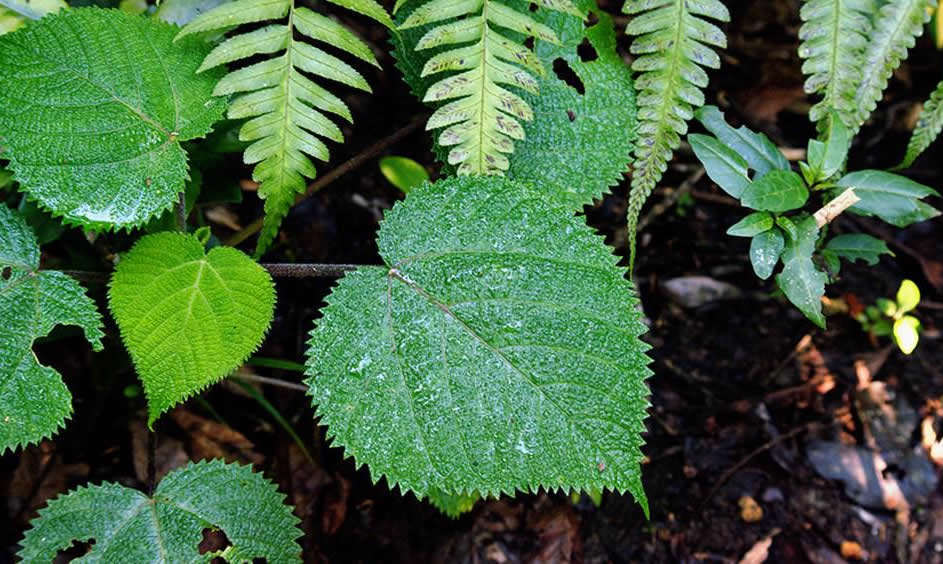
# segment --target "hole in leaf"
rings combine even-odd
[[[90,552],[95,543],[95,539],[90,539],[86,541],[74,540],[68,548],[60,550],[57,554],[53,561],[54,564],[64,564],[84,556]]]
[[[590,62],[598,59],[598,54],[595,48],[591,43],[588,38],[584,38],[577,49],[577,53],[582,62]]]
[[[252,564],[267,564],[267,560],[263,558],[255,558],[252,560]]]
[[[4,280],[9,280],[12,275],[12,268],[10,267],[4,267],[0,273],[0,277]]]
[[[599,19],[595,12],[589,12],[586,19],[584,21],[584,27],[588,28],[594,26],[599,22]]]
[[[200,554],[215,553],[223,551],[232,544],[222,530],[207,527],[202,530],[202,539],[198,548]],[[212,564],[225,564],[225,561],[219,558],[214,558]]]
[[[582,81],[565,60],[561,58],[556,58],[553,63],[553,70],[557,77],[569,86],[573,88],[581,95],[585,94],[585,88]]]
[[[528,49],[533,52],[535,47],[535,41],[534,37],[527,37],[524,42],[524,46]]]
[[[574,112],[573,111],[568,109],[567,111],[567,115],[570,122],[572,122],[576,120],[576,116]]]
[[[531,12],[535,12],[539,9],[538,8],[537,4],[534,3],[530,3],[529,7],[529,11]]]

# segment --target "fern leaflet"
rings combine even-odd
[[[693,116],[694,110],[704,104],[703,88],[708,85],[708,75],[702,67],[719,68],[721,59],[711,47],[726,48],[726,38],[722,30],[704,18],[725,22],[730,20],[728,9],[718,0],[627,0],[622,11],[635,17],[627,26],[626,33],[635,36],[630,52],[638,57],[631,67],[640,73],[636,81],[639,111],[639,137],[634,155],[635,159],[628,213],[628,230],[630,242],[630,264],[634,265],[636,248],[635,233],[641,208],[665,171],[673,152],[680,144],[680,137],[687,133],[687,123]]]
[[[909,142],[904,160],[894,168],[900,170],[909,167],[936,139],[943,128],[943,82],[940,82],[925,103]]]
[[[557,44],[560,40],[552,29],[497,0],[433,0],[414,10],[399,28],[407,29],[444,21],[424,35],[414,49],[447,48],[428,60],[422,72],[423,77],[449,71],[461,71],[431,85],[425,93],[424,102],[450,101],[433,113],[427,124],[427,130],[445,128],[439,136],[439,144],[451,147],[448,157],[449,164],[458,165],[457,174],[502,174],[511,166],[506,155],[513,152],[513,141],[524,139],[524,130],[518,120],[533,120],[533,112],[526,100],[500,85],[508,85],[536,94],[538,90],[537,80],[531,73],[542,75],[545,69],[533,52],[519,42],[507,37],[501,30],[508,30]],[[545,8],[582,17],[581,12],[568,0],[538,0],[538,4]]]
[[[852,127],[858,105],[856,98],[859,78],[872,29],[871,17],[877,13],[875,0],[804,0],[800,13],[803,24],[799,32],[800,45],[799,54],[805,61],[801,69],[808,77],[805,83],[805,91],[810,94],[819,93],[824,97],[810,109],[809,119],[817,123],[821,134],[825,132],[826,124],[824,118],[828,117],[830,110],[834,110],[846,125]]]
[[[863,74],[857,87],[853,129],[857,130],[867,119],[881,98],[889,77],[907,55],[907,51],[915,45],[916,38],[922,35],[924,25],[931,17],[931,8],[936,8],[937,0],[891,0],[881,8],[864,56]]]
[[[369,92],[370,88],[363,76],[350,65],[303,40],[308,39],[330,45],[368,63],[379,66],[369,47],[339,23],[304,7],[295,7],[293,0],[236,0],[220,6],[194,19],[178,34],[177,39],[199,32],[224,30],[232,27],[287,18],[287,22],[273,24],[233,36],[216,47],[204,60],[200,71],[264,54],[273,56],[229,73],[217,85],[213,94],[219,96],[238,95],[229,106],[229,119],[251,118],[240,129],[240,140],[253,142],[244,152],[244,162],[255,165],[252,177],[260,183],[258,193],[265,201],[265,220],[255,253],[261,255],[275,237],[280,223],[306,185],[306,178],[315,178],[316,170],[309,156],[327,162],[330,152],[319,136],[342,143],[344,137],[337,125],[326,117],[327,112],[352,122],[350,111],[342,100],[314,82],[307,75],[328,79]],[[392,22],[382,7],[373,0],[331,0],[336,4],[370,17],[391,28]]]

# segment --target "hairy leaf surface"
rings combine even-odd
[[[81,328],[96,352],[102,349],[102,321],[95,304],[76,281],[60,272],[39,271],[40,253],[36,238],[23,218],[4,204],[0,204],[0,315],[4,328],[0,333],[0,453],[49,437],[61,426],[72,411],[71,396],[59,373],[39,363],[31,348],[37,338],[45,336],[57,325],[75,325]]]
[[[273,284],[267,272],[240,251],[225,247],[217,247],[206,253],[197,237],[173,232],[164,232],[141,238],[131,250],[123,256],[112,278],[109,291],[109,304],[142,382],[148,401],[150,425],[167,409],[222,378],[241,364],[258,347],[272,320],[275,300]]]
[[[306,178],[314,178],[317,172],[311,158],[327,162],[330,153],[322,138],[343,143],[342,131],[327,114],[352,122],[351,112],[343,101],[309,77],[313,76],[369,92],[370,88],[362,74],[346,62],[322,49],[328,46],[369,64],[379,66],[370,48],[343,25],[304,6],[296,6],[293,0],[236,0],[219,6],[195,18],[180,31],[177,40],[202,32],[230,30],[233,26],[251,25],[252,31],[240,29],[208,54],[199,69],[203,72],[227,64],[251,59],[252,63],[229,73],[217,84],[213,93],[217,96],[235,95],[227,114],[230,119],[250,118],[240,129],[239,140],[252,142],[243,155],[245,163],[254,165],[253,178],[260,183],[257,195],[265,200],[265,219],[256,248],[256,255],[261,255],[273,241],[283,218],[306,187]],[[393,26],[390,18],[376,0],[331,0],[337,4],[372,18],[387,26]],[[267,22],[264,28],[252,25]]]
[[[179,142],[204,136],[223,111],[224,101],[210,97],[219,73],[196,76],[195,71],[208,50],[199,40],[173,45],[176,27],[153,19],[113,10],[81,8],[61,12],[0,38],[0,74],[5,78],[0,93],[0,143],[22,188],[30,197],[64,221],[97,229],[138,227],[174,204],[187,179],[187,156]]]
[[[215,461],[194,463],[168,474],[150,497],[139,491],[114,483],[82,487],[52,501],[39,514],[21,542],[22,548],[18,555],[25,562],[52,562],[59,551],[69,548],[74,541],[93,542],[89,552],[79,560],[88,562],[177,564],[187,562],[209,562],[218,556],[230,562],[250,562],[259,558],[271,564],[301,562],[301,550],[296,540],[301,534],[297,527],[298,521],[274,485],[249,467]],[[217,553],[200,554],[199,547],[205,528],[222,530],[232,545]]]
[[[630,244],[630,262],[634,264],[637,221],[643,205],[661,178],[674,151],[679,145],[688,128],[687,123],[694,115],[695,109],[705,104],[703,89],[708,85],[708,76],[703,67],[717,69],[720,65],[720,58],[713,48],[726,48],[725,33],[707,19],[724,22],[730,19],[729,11],[720,0],[625,0],[623,11],[632,16],[625,33],[635,36],[630,51],[636,57],[631,68],[640,73],[637,80],[639,115],[639,140],[634,153],[635,159],[628,213],[628,229]]]
[[[548,203],[543,194],[523,184],[495,177],[456,177],[418,189],[389,213],[380,230],[379,247],[386,266],[363,268],[347,275],[333,292],[311,336],[308,365],[310,393],[330,437],[360,464],[367,463],[375,479],[385,476],[390,484],[424,496],[434,489],[455,494],[478,492],[485,496],[544,488],[628,490],[646,508],[640,470],[643,421],[648,403],[646,345],[637,338],[643,332],[633,288],[610,251],[568,208]]]
[[[630,73],[616,51],[616,38],[611,17],[598,9],[592,0],[574,0],[574,4],[579,12],[595,14],[599,22],[589,27],[571,15],[540,8],[530,14],[535,21],[552,29],[558,34],[559,44],[543,41],[536,42],[533,55],[545,71],[534,75],[539,89],[539,95],[519,89],[514,90],[533,110],[534,120],[522,122],[524,139],[515,141],[506,177],[528,182],[577,209],[602,195],[606,190],[620,181],[629,161],[637,129],[634,89]],[[423,66],[442,49],[416,51],[411,49],[432,26],[402,30],[393,39],[397,64],[414,93],[421,98],[436,78],[422,76]],[[435,142],[435,150],[448,175],[456,168],[447,164],[449,148]],[[560,79],[553,70],[561,67],[571,69],[578,84],[572,85]],[[577,51],[586,40],[588,45],[597,58],[584,61]],[[397,17],[400,21],[418,1],[408,1]],[[528,4],[515,0],[508,0],[507,5],[526,11]],[[507,32],[510,37],[523,42],[524,35]]]

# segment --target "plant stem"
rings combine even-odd
[[[289,263],[263,263],[259,264],[275,278],[338,278],[351,271],[366,265],[347,264]],[[110,278],[111,274],[107,272],[76,270],[61,270],[61,272],[81,282],[96,284],[106,284]]]
[[[177,226],[178,230],[185,233],[187,232],[186,196],[184,191],[178,194],[178,199],[174,207]]]
[[[838,196],[824,206],[814,214],[817,226],[821,228],[832,221],[848,208],[860,201],[860,197],[858,197],[854,191],[854,187],[849,187]]]
[[[284,380],[251,374],[237,373],[232,376],[238,380],[245,382],[253,382],[303,392],[307,392],[308,388],[301,384]]]

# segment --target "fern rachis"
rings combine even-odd
[[[273,24],[253,31],[232,36],[214,49],[205,59],[202,70],[260,55],[279,54],[229,73],[217,85],[214,94],[220,96],[237,95],[230,105],[228,117],[232,119],[249,118],[240,131],[240,139],[252,142],[244,154],[244,162],[255,165],[253,178],[260,183],[259,196],[265,200],[266,218],[256,251],[260,255],[273,240],[281,220],[306,186],[306,178],[314,178],[316,170],[309,157],[327,162],[330,150],[318,137],[343,142],[341,131],[325,114],[333,114],[350,122],[353,118],[343,101],[313,81],[308,75],[331,80],[366,91],[371,90],[363,76],[353,67],[307,42],[311,40],[328,44],[372,65],[378,65],[370,49],[350,31],[333,20],[304,7],[296,7],[293,0],[234,0],[197,17],[181,31],[177,38],[194,33],[287,18],[286,23]],[[390,19],[374,0],[335,0],[336,4],[369,16],[390,27]]]
[[[555,43],[559,41],[553,30],[496,0],[434,0],[422,5],[406,18],[400,28],[406,29],[437,23],[416,43],[415,50],[447,48],[428,60],[423,69],[422,77],[449,71],[461,71],[431,84],[424,97],[425,102],[445,102],[431,117],[427,125],[428,130],[444,128],[439,137],[439,144],[452,147],[447,162],[458,166],[458,174],[503,174],[510,164],[506,155],[513,152],[513,142],[525,136],[519,120],[533,120],[533,111],[521,97],[501,85],[511,86],[536,94],[538,90],[537,81],[531,73],[544,74],[544,68],[531,51],[504,36],[499,28]],[[546,8],[583,17],[569,0],[542,0],[538,3]]]
[[[663,174],[674,150],[680,145],[680,137],[687,132],[687,121],[693,117],[694,109],[704,104],[702,89],[708,85],[708,76],[702,67],[719,68],[720,58],[711,47],[726,48],[726,39],[722,31],[703,17],[708,17],[718,21],[729,21],[729,11],[719,0],[626,0],[623,11],[634,17],[625,31],[635,37],[631,49],[632,54],[638,56],[631,68],[640,73],[636,81],[639,111],[639,140],[637,144],[628,213],[628,229],[630,236],[630,262],[635,263],[635,232],[641,208]]]

